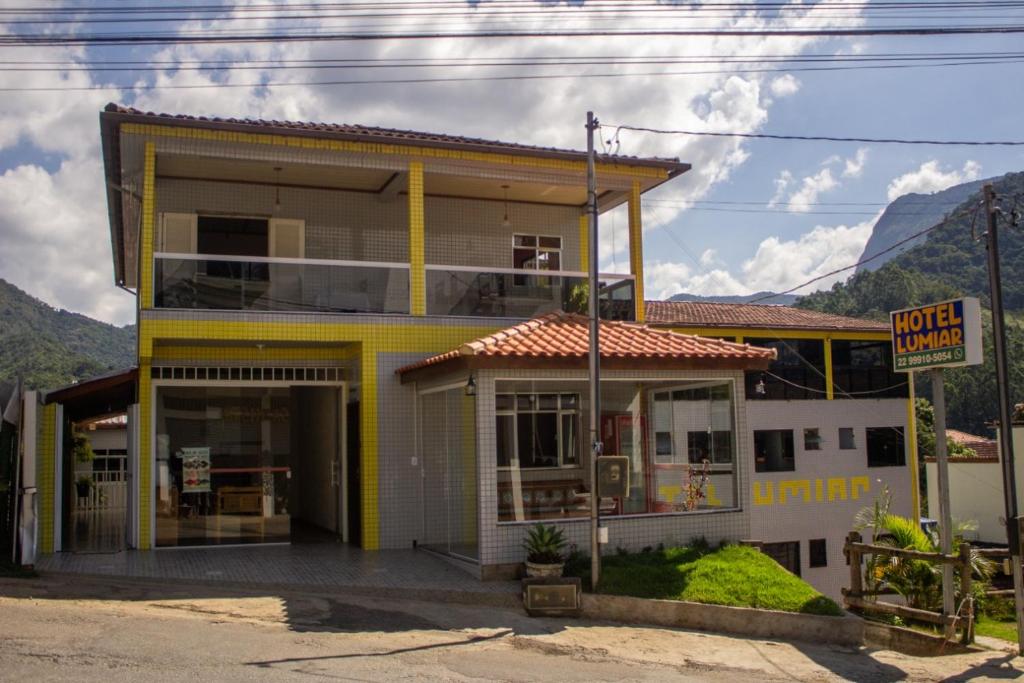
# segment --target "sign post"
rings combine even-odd
[[[930,305],[896,311],[890,313],[893,342],[894,371],[910,374],[909,381],[913,382],[913,371],[930,370],[933,395],[935,440],[935,456],[937,465],[940,533],[940,550],[945,555],[952,554],[952,524],[949,491],[943,368],[982,364],[980,301],[976,298],[963,298]],[[943,615],[956,615],[953,568],[951,564],[943,563]],[[951,638],[953,626],[947,625],[947,638]]]

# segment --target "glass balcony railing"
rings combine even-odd
[[[426,306],[428,315],[483,317],[529,318],[556,310],[587,313],[588,286],[586,274],[560,271],[515,270],[489,270],[447,266],[428,265],[426,271]],[[635,320],[635,294],[633,277],[625,275],[601,275],[599,292],[601,317],[610,320]]]
[[[154,260],[154,301],[157,308],[224,310],[326,312],[409,314],[409,269],[407,265],[378,263],[180,254],[156,254]]]

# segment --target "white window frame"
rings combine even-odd
[[[511,393],[503,392],[495,395],[496,401],[498,396],[511,396],[513,408],[509,410],[495,410],[495,428],[497,432],[497,422],[500,417],[509,416],[513,417],[513,451],[509,465],[496,465],[498,470],[512,471],[510,470],[536,471],[570,469],[577,469],[581,467],[581,454],[579,446],[579,432],[576,441],[577,450],[575,463],[566,463],[563,447],[563,415],[575,416],[579,425],[581,418],[580,406],[582,397],[578,393],[570,392],[519,392]],[[523,467],[519,465],[518,414],[556,414],[556,435],[558,454],[558,466],[549,467]],[[518,407],[518,396],[533,396],[538,397],[543,394],[548,395],[552,394],[558,397],[558,407],[554,409],[535,409],[521,412]],[[562,408],[562,395],[575,396],[576,408]],[[534,401],[539,406],[539,398]],[[495,453],[497,464],[497,449]]]
[[[730,414],[732,421],[732,426],[729,432],[732,436],[732,450],[730,462],[724,463],[710,462],[711,469],[728,467],[730,470],[737,466],[739,446],[738,441],[738,411],[735,382],[731,379],[709,381],[699,381],[694,383],[665,387],[660,387],[648,390],[649,420],[649,440],[653,465],[692,465],[689,460],[689,436],[694,430],[679,430],[684,435],[683,444],[677,444],[675,418],[672,395],[676,391],[687,390],[727,385],[730,391]],[[669,393],[670,411],[669,416],[670,424],[671,454],[667,456],[657,454],[657,428],[655,412],[656,408],[655,394]],[[713,443],[713,432],[727,430],[708,430],[710,447]]]
[[[515,268],[515,260],[514,255],[516,250],[534,250],[534,268],[524,268],[519,270],[528,270],[540,272],[548,272],[540,267],[540,255],[543,253],[554,253],[558,255],[559,267],[553,271],[561,271],[563,268],[562,253],[563,249],[562,242],[562,235],[518,233],[514,233],[512,237],[513,261],[513,268]],[[535,239],[536,243],[534,247],[522,246],[517,246],[516,239],[522,237],[531,237]],[[557,248],[540,246],[540,242],[541,238],[546,238],[557,239],[559,245]]]

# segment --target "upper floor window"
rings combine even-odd
[[[909,396],[909,387],[906,375],[893,372],[892,346],[890,341],[872,341],[832,340],[832,347],[834,394],[835,398],[905,398]]]
[[[561,269],[561,237],[557,236],[527,235],[517,234],[513,236],[513,269],[557,271]]]
[[[768,472],[795,471],[794,439],[792,430],[754,430],[755,472]]]
[[[902,466],[906,465],[904,438],[904,432],[902,427],[867,427],[866,432],[866,438],[868,462],[868,467]]]
[[[305,226],[303,220],[233,216],[221,216],[175,213],[163,213],[161,217],[159,229],[158,251],[167,253],[290,258],[303,258],[305,254]]]
[[[769,367],[768,372],[750,371],[746,373],[746,394],[749,400],[759,398],[785,400],[823,399],[826,397],[825,382],[824,341],[820,339],[789,339],[745,338],[744,341],[756,346],[776,349],[778,356]]]

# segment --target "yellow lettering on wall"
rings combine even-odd
[[[707,485],[707,491],[706,496],[708,506],[721,507],[723,504],[721,500],[717,497],[715,487],[710,481]]]
[[[662,501],[672,503],[676,502],[677,497],[681,494],[682,488],[680,485],[663,485],[658,487],[659,497]]]
[[[870,481],[868,477],[864,476],[851,478],[851,500],[857,500],[861,491],[867,493],[870,488]]]
[[[773,482],[753,482],[753,500],[755,505],[772,505],[774,502],[774,486]]]
[[[838,499],[847,500],[847,493],[846,480],[843,478],[829,478],[827,482],[828,492],[828,499],[830,502]]]
[[[785,504],[787,497],[787,493],[791,497],[796,497],[802,491],[803,498],[804,502],[810,502],[811,498],[810,489],[810,480],[793,480],[791,481],[784,481],[780,483],[779,494],[779,504]]]
[[[815,479],[815,498],[816,502],[824,502],[823,483],[823,479]]]

